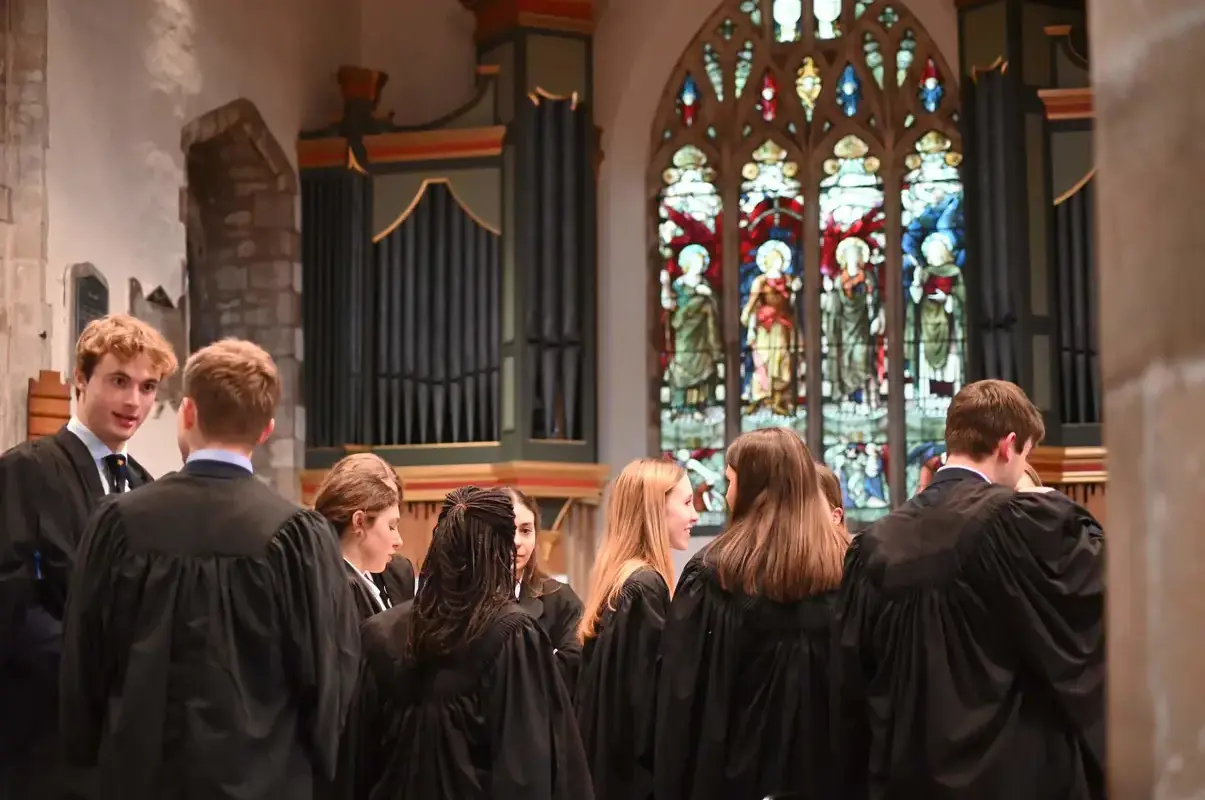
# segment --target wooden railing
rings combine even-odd
[[[1103,525],[1105,521],[1105,503],[1107,484],[1106,450],[1102,447],[1040,447],[1030,454],[1029,462],[1038,473],[1044,483],[1067,495],[1090,511]]]

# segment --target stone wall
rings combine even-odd
[[[247,339],[263,346],[275,359],[282,379],[282,394],[273,435],[267,447],[256,451],[256,470],[287,496],[297,499],[299,488],[295,470],[303,465],[304,423],[299,391],[301,362],[299,237],[296,218],[297,177],[282,149],[251,101],[241,98],[190,123],[183,132],[181,146],[186,158],[188,184],[181,216],[187,228],[190,351],[227,336]]]
[[[26,439],[28,380],[50,365],[50,308],[46,299],[47,227],[46,157],[48,142],[48,125],[46,79],[47,41],[47,0],[0,0],[0,21],[5,34],[0,40],[0,67],[4,71],[0,83],[0,137],[0,451]]]

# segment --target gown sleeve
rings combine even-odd
[[[593,793],[590,776],[568,693],[558,674],[556,661],[548,651],[543,633],[534,619],[516,616],[516,631],[503,646],[493,670],[494,682],[490,692],[492,769],[490,797],[496,800],[591,800]]]
[[[1103,587],[1104,579],[1104,535],[1099,524],[1088,511],[1059,493],[1019,493],[1005,503],[991,524],[977,558],[968,565],[990,606],[1010,631],[1029,673],[1051,689],[1061,711],[1074,729],[1080,731],[1094,771],[1103,770],[1105,740],[1104,717],[1105,660]]]
[[[855,537],[847,552],[842,583],[835,609],[831,698],[832,742],[836,763],[837,796],[845,798],[866,797],[868,789],[867,780],[871,734],[867,718],[868,711],[867,676],[874,673],[874,666],[864,646],[870,639],[877,601],[877,591],[868,572],[863,537]]]
[[[23,452],[12,450],[0,457],[0,667],[18,656],[16,645],[20,639],[19,631],[24,622],[25,609],[31,604],[34,591],[33,580],[28,564],[34,548],[31,543],[37,524],[36,499],[39,495],[33,484],[36,466]]]
[[[128,553],[119,510],[115,503],[105,503],[92,518],[82,537],[71,578],[65,614],[60,672],[59,707],[62,748],[68,764],[86,767],[95,764],[113,668],[105,656],[113,650],[104,646],[113,633],[113,594],[122,578],[122,566]]]
[[[317,513],[306,511],[295,514],[282,528],[271,545],[269,559],[276,577],[282,644],[302,713],[303,727],[326,779],[334,781],[338,767],[341,739],[358,680],[360,652],[359,620],[333,529]]]
[[[656,690],[659,671],[659,650],[669,605],[669,593],[663,581],[650,570],[627,580],[606,628],[592,644],[591,663],[591,682],[579,677],[577,692],[579,722],[591,728],[582,732],[595,774],[594,782],[598,796],[610,798],[617,791],[636,799],[652,796]]]
[[[572,696],[580,663],[582,647],[577,634],[577,629],[583,615],[583,603],[568,585],[560,584],[554,593],[546,596],[545,601],[550,602],[549,598],[556,598],[556,616],[547,632],[555,650],[558,664],[566,686]]]

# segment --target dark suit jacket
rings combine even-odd
[[[390,599],[392,605],[396,606],[415,597],[415,570],[411,560],[401,555],[395,555],[385,570],[377,575],[383,583]]]
[[[410,561],[402,556],[396,554],[383,572],[372,574],[373,583],[382,591],[382,597],[387,608],[398,605],[414,598],[415,590],[413,567]],[[345,562],[349,585],[352,590],[356,608],[362,622],[372,616],[384,610],[366,585],[364,580],[351,565]]]
[[[65,427],[53,435],[18,445],[0,456],[0,796],[35,800],[58,796],[49,785],[57,770],[58,669],[61,653],[62,624],[68,581],[79,541],[93,511],[106,497],[97,466],[84,443]],[[153,480],[143,467],[129,458],[129,486],[131,490]]]
[[[583,615],[583,603],[570,586],[548,577],[538,588],[525,582],[520,585],[518,601],[520,606],[540,622],[555,649],[562,676],[571,696],[574,691],[581,654],[581,645],[577,635],[577,627]]]

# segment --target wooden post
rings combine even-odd
[[[28,388],[28,410],[27,439],[32,440],[56,433],[71,417],[71,389],[58,372],[43,369],[36,379],[30,378]]]

